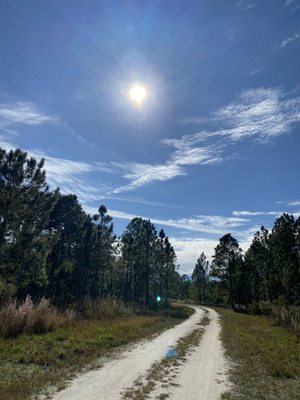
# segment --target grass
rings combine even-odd
[[[283,328],[272,325],[270,318],[236,313],[229,310],[219,309],[217,311],[221,314],[222,328],[222,338],[227,354],[233,362],[230,377],[234,385],[232,392],[224,394],[222,398],[228,400],[293,400],[300,399],[300,343],[295,334]]]
[[[38,397],[41,393],[45,393],[46,388],[62,388],[67,380],[83,368],[99,366],[99,358],[106,356],[121,346],[155,334],[180,322],[190,314],[190,309],[181,307],[178,319],[178,310],[159,313],[155,315],[134,315],[119,317],[113,320],[81,320],[67,327],[63,327],[42,335],[21,335],[13,339],[0,339],[0,399],[11,400],[24,400]],[[174,313],[177,317],[171,317]]]

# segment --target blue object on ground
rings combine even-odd
[[[173,346],[169,346],[165,356],[166,356],[166,358],[176,357],[177,356],[177,352],[175,348]]]

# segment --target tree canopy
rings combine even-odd
[[[44,168],[44,160],[38,162],[20,149],[8,151],[0,150],[0,303],[12,297],[22,300],[29,294],[34,300],[46,296],[55,304],[62,306],[80,302],[87,297],[94,299],[113,296],[126,302],[130,301],[152,306],[155,302],[158,294],[165,304],[178,285],[178,274],[176,270],[176,255],[163,229],[158,233],[151,221],[135,217],[128,225],[123,235],[118,239],[114,233],[112,219],[104,205],[100,206],[96,214],[91,216],[86,213],[74,194],[61,194],[59,190],[49,191]]]

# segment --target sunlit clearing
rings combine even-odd
[[[146,97],[147,91],[146,93],[146,88],[143,86],[137,84],[130,88],[129,92],[129,96],[132,101],[137,105],[140,105]]]

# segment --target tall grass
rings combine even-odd
[[[274,325],[283,327],[287,328],[291,330],[295,333],[298,338],[300,338],[300,306],[293,305],[289,305],[279,300],[279,301],[270,302],[266,301],[260,301],[252,304],[248,311],[251,314],[255,314],[269,316],[272,320]]]
[[[21,303],[16,300],[11,300],[0,308],[0,336],[7,339],[16,337],[21,334],[41,334],[53,331],[58,328],[67,326],[73,322],[75,318],[79,319],[96,320],[112,320],[124,316],[133,315],[133,310],[126,306],[121,302],[113,298],[99,299],[93,300],[87,298],[79,304],[74,304],[72,308],[60,313],[47,299],[43,298],[38,303],[34,303],[29,295],[24,302]]]
[[[123,316],[133,315],[133,310],[122,302],[117,300],[113,297],[108,297],[104,299],[99,299],[93,300],[87,296],[78,308],[76,305],[75,307],[83,318],[100,320],[103,319],[114,319]]]
[[[35,305],[29,295],[24,302],[19,303],[15,300],[11,300],[0,309],[0,336],[4,338],[14,338],[23,333],[31,335],[32,334],[40,334],[49,332],[59,327],[69,325],[75,319],[75,314],[71,309],[63,313],[59,313],[55,307],[50,304],[49,300],[43,298],[37,303]]]
[[[291,328],[296,334],[299,339],[300,339],[300,307],[298,306],[276,305],[276,304],[272,306],[272,307],[270,315],[275,325],[280,326]]]

